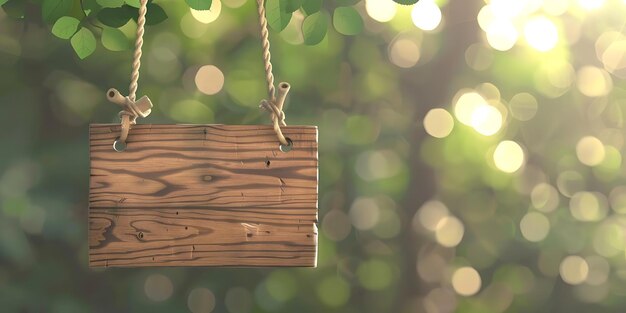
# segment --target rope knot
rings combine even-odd
[[[122,96],[118,90],[112,88],[107,91],[107,97],[110,102],[117,104],[123,107],[123,110],[118,113],[119,117],[122,118],[126,115],[129,119],[131,124],[136,124],[136,118],[139,117],[145,118],[151,113],[151,109],[153,105],[150,99],[146,96],[144,96],[138,100],[134,101],[127,96]]]
[[[286,125],[285,120],[285,112],[278,108],[278,107],[275,101],[262,100],[259,106],[262,109],[266,111],[271,114],[271,118],[273,122],[277,122],[281,125],[284,126]]]
[[[277,91],[277,95],[275,98],[273,92],[270,92],[270,100],[262,100],[259,106],[262,109],[270,113],[274,128],[274,129],[281,144],[286,145],[290,145],[288,141],[282,132],[280,126],[286,126],[285,118],[285,114],[283,110],[284,103],[288,93],[290,89],[290,85],[285,82],[281,82]],[[273,91],[273,87],[271,90]]]
[[[152,104],[149,98],[145,96],[136,101],[127,96],[122,96],[118,90],[112,88],[107,91],[107,97],[109,101],[122,106],[123,110],[118,113],[121,120],[121,132],[119,137],[114,143],[114,150],[123,152],[124,148],[118,149],[116,146],[119,141],[125,145],[127,140],[130,128],[130,125],[135,124],[137,117],[147,117],[151,112]]]

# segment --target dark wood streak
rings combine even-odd
[[[317,251],[317,183],[318,167],[316,126],[290,126],[283,129],[285,135],[294,141],[294,149],[288,153],[279,152],[278,142],[271,126],[189,125],[134,125],[129,135],[127,151],[119,153],[112,150],[112,144],[119,133],[119,125],[99,124],[90,126],[90,159],[91,163],[89,223],[89,266],[247,266],[315,266]]]

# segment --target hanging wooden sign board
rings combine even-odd
[[[128,137],[126,151],[116,152],[112,146],[120,132],[120,124],[91,124],[90,129],[89,257],[89,265],[94,267],[181,266],[316,266],[317,244],[318,158],[317,126],[284,126],[281,131],[293,141],[291,152],[281,152],[272,126],[214,125],[134,125]]]

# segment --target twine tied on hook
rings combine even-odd
[[[112,88],[107,91],[107,99],[111,102],[121,106],[124,109],[117,114],[121,120],[121,133],[118,139],[121,143],[125,143],[130,129],[130,125],[135,124],[138,117],[146,118],[151,112],[153,105],[150,99],[146,96],[144,96],[138,100],[131,100],[129,96],[122,96],[118,90]]]
[[[136,101],[136,93],[138,88],[139,72],[141,65],[142,48],[143,44],[143,38],[145,30],[147,7],[148,0],[140,0],[140,6],[138,12],[137,26],[135,46],[132,65],[131,80],[129,87],[129,96],[122,96],[118,90],[112,88],[107,91],[107,100],[123,107],[123,110],[118,114],[121,120],[121,133],[119,137],[114,143],[114,149],[117,151],[123,151],[125,147],[131,124],[135,124],[137,117],[146,117],[151,113],[152,103],[148,97],[144,96],[140,99]],[[118,150],[117,146],[118,142],[123,148]]]
[[[276,89],[274,85],[274,80],[273,69],[271,59],[269,36],[264,0],[257,0],[257,4],[259,19],[259,25],[262,45],[264,66],[266,79],[268,90],[269,100],[262,100],[259,107],[270,113],[276,135],[281,144],[287,147],[291,146],[292,142],[282,134],[281,126],[286,126],[285,115],[283,108],[285,100],[290,88],[289,84],[285,82],[281,82],[276,95]]]
[[[290,89],[290,85],[285,82],[279,83],[278,94],[276,98],[272,100],[262,100],[259,107],[270,113],[274,128],[274,129],[281,144],[289,146],[291,144],[283,134],[280,128],[282,126],[286,126],[285,118],[285,114],[283,110],[283,106],[287,95]]]

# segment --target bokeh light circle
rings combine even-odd
[[[540,16],[529,19],[524,26],[524,36],[526,41],[530,46],[539,51],[544,52],[551,50],[555,47],[558,41],[558,30],[552,21],[547,18],[542,16]]]
[[[424,203],[418,210],[415,215],[413,222],[413,226],[416,231],[418,231],[420,227],[424,227],[426,229],[435,232],[440,222],[445,218],[449,216],[449,211],[447,207],[441,202],[436,200],[432,200]]]
[[[365,0],[365,5],[367,14],[373,19],[379,22],[386,22],[390,21],[395,17],[397,10],[396,3],[391,0]]]
[[[603,69],[592,66],[584,66],[577,71],[577,87],[582,94],[589,97],[599,97],[607,95],[613,89],[613,82],[611,76]]]
[[[217,20],[220,15],[221,11],[221,7],[222,1],[212,1],[211,6],[209,10],[195,10],[190,8],[191,15],[199,22],[204,24],[208,24]]]
[[[545,183],[540,183],[533,188],[531,192],[531,202],[533,206],[538,210],[544,212],[551,212],[555,210],[558,206],[559,202],[559,194],[557,189],[553,186],[549,184]]]
[[[464,235],[464,231],[465,229],[463,223],[457,218],[453,216],[447,216],[442,218],[437,225],[435,232],[435,238],[439,244],[445,247],[454,247],[458,245],[461,241]]]
[[[144,291],[147,297],[151,300],[156,302],[160,302],[164,301],[168,299],[172,296],[174,290],[172,282],[170,278],[164,275],[160,274],[152,274],[146,278],[144,285]]]
[[[503,121],[502,115],[498,109],[490,105],[481,105],[475,109],[472,113],[471,118],[471,126],[479,133],[485,136],[491,136],[497,133],[501,129]]]
[[[444,109],[440,108],[436,108],[429,111],[424,118],[424,127],[427,133],[432,136],[436,138],[444,138],[448,136],[451,132],[454,126],[454,121],[452,116],[449,112]]]
[[[507,51],[511,49],[516,43],[519,36],[518,32],[514,25],[510,21],[503,19],[499,19],[494,21],[489,25],[486,33],[487,41],[490,46],[496,50],[503,51]]]
[[[412,20],[414,25],[419,28],[426,31],[430,31],[436,29],[439,25],[442,18],[442,14],[440,9],[437,5],[433,0],[421,0],[414,5],[411,14]]]
[[[611,208],[617,213],[622,214],[626,214],[626,186],[617,186],[611,190],[609,196]]]
[[[535,97],[529,93],[518,93],[512,97],[508,104],[511,115],[516,119],[522,121],[527,121],[532,119],[536,114],[538,110],[538,103]]]
[[[472,267],[461,267],[454,272],[452,276],[452,285],[457,294],[464,296],[471,296],[477,293],[480,289],[482,283],[481,278],[478,272]]]
[[[559,267],[560,275],[564,282],[573,285],[577,285],[583,283],[587,279],[589,272],[589,267],[587,261],[581,257],[575,255],[571,255],[563,259]]]
[[[468,91],[470,92],[465,92],[460,95],[457,100],[454,107],[454,113],[456,118],[463,124],[470,126],[472,125],[472,116],[476,109],[482,106],[488,105],[485,99],[481,95],[474,91]]]
[[[600,164],[604,159],[606,154],[605,148],[602,142],[598,138],[591,136],[585,136],[579,140],[576,146],[576,154],[580,162],[588,166],[596,166]]]
[[[218,93],[223,88],[225,79],[224,75],[221,70],[217,67],[213,65],[206,65],[199,68],[195,76],[195,83],[199,91],[205,94],[209,95],[213,95]]]
[[[189,309],[192,313],[208,313],[212,312],[215,307],[216,302],[215,300],[215,296],[212,291],[206,288],[194,288],[190,293],[187,300],[187,305]]]
[[[587,222],[591,222],[600,220],[604,218],[608,212],[608,206],[606,198],[602,194],[595,192],[582,191],[574,194],[570,200],[569,208],[572,215],[576,220]]]
[[[379,221],[380,217],[380,210],[376,202],[373,198],[368,198],[362,197],[355,200],[352,205],[349,212],[350,219],[355,228],[362,230],[367,230],[371,229],[375,227]]]
[[[398,38],[391,43],[389,49],[389,58],[392,63],[399,67],[404,68],[409,68],[415,66],[418,62],[421,56],[420,48],[417,42],[408,38]]]
[[[547,217],[541,213],[535,212],[530,212],[523,217],[520,222],[520,230],[524,238],[532,242],[537,242],[545,239],[548,234],[550,230],[550,223]]]
[[[525,161],[525,157],[524,152],[520,145],[513,141],[506,140],[499,143],[494,151],[493,156],[493,160],[497,168],[502,171],[506,173],[513,173],[521,168]]]

